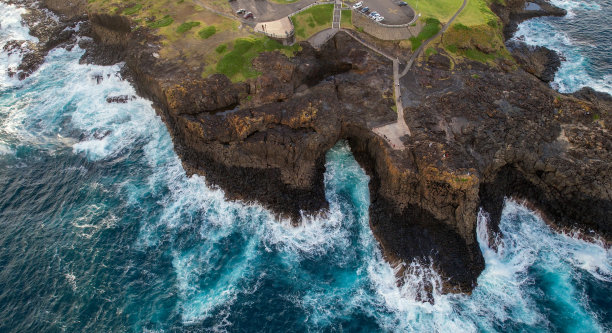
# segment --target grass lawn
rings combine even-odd
[[[490,9],[487,2],[484,0],[469,0],[466,6],[453,23],[459,23],[469,27],[473,26],[477,26],[487,24],[491,21],[497,22],[498,18]]]
[[[333,4],[326,4],[314,6],[291,17],[291,20],[294,26],[296,36],[298,41],[306,40],[311,36],[324,29],[331,28],[333,15]]]
[[[342,10],[341,13],[341,28],[346,28],[355,29],[355,28],[352,23],[352,10]]]
[[[439,32],[441,28],[440,21],[434,18],[426,18],[425,21],[425,25],[419,34],[415,37],[410,37],[411,46],[413,51],[420,47],[423,41],[427,40],[435,35]]]
[[[414,9],[417,14],[421,12],[421,17],[429,17],[438,19],[439,21],[443,23],[447,22],[462,5],[463,0],[406,0],[407,3]],[[474,0],[467,0],[470,1]]]
[[[227,75],[233,82],[242,81],[246,79],[256,77],[260,74],[252,66],[252,62],[260,53],[278,50],[288,56],[293,56],[300,48],[298,44],[291,46],[284,46],[280,43],[267,37],[249,37],[237,39],[228,45],[224,44],[219,46],[215,51],[215,61],[211,61],[210,64],[202,74],[203,78],[215,73],[221,73]]]

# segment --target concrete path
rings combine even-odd
[[[406,148],[401,140],[402,136],[411,135],[410,130],[404,119],[404,110],[401,99],[401,91],[399,81],[400,78],[399,73],[399,60],[390,56],[377,48],[362,40],[349,31],[343,30],[346,33],[360,43],[375,52],[392,61],[393,66],[394,95],[398,116],[396,122],[374,128],[373,131],[388,142],[391,147],[395,149],[402,150]]]
[[[334,7],[332,22],[332,29],[340,29],[341,12],[342,4],[341,0],[335,0]]]
[[[281,38],[285,38],[293,33],[293,25],[288,17],[284,17],[280,19],[275,21],[257,23],[254,29],[256,32],[260,32],[276,37]]]
[[[442,28],[437,34],[423,42],[419,48],[413,54],[407,63],[406,66],[400,75],[400,78],[406,75],[420,54],[430,42],[434,40],[446,31],[450,25],[455,19],[462,11],[465,7],[468,1],[469,0],[464,0],[461,6],[458,10],[453,16]]]
[[[309,38],[308,41],[314,48],[319,49],[340,30],[336,29],[328,28],[317,33]]]
[[[399,81],[399,61],[394,58],[393,63],[394,93],[397,111],[397,122],[374,128],[373,131],[387,141],[394,149],[401,150],[405,149],[404,143],[400,139],[406,135],[410,136],[411,134],[410,130],[404,119],[404,110],[401,99],[401,91]]]

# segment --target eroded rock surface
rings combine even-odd
[[[347,139],[355,156],[371,177],[370,223],[387,259],[394,264],[416,260],[432,263],[445,279],[443,290],[447,292],[471,292],[485,264],[476,240],[476,216],[481,206],[491,215],[492,234],[496,232],[504,196],[528,199],[555,225],[597,233],[609,241],[612,237],[609,220],[612,213],[611,155],[612,141],[607,126],[610,121],[611,102],[606,96],[588,91],[569,96],[556,93],[539,79],[506,63],[499,64],[503,71],[478,63],[454,63],[441,53],[420,64],[402,79],[402,95],[406,121],[413,135],[403,138],[407,150],[395,150],[371,131],[373,127],[396,120],[391,63],[367,49],[344,33],[339,33],[318,51],[304,43],[300,52],[291,59],[277,52],[263,54],[252,63],[262,76],[240,83],[233,83],[221,74],[201,79],[199,70],[190,70],[172,60],[158,57],[158,40],[144,29],[132,30],[124,17],[90,14],[91,32],[96,42],[91,44],[83,60],[104,63],[126,60],[126,72],[135,83],[139,92],[153,100],[173,137],[175,148],[189,173],[204,174],[208,182],[221,187],[229,198],[256,201],[298,222],[301,213],[316,213],[326,209],[323,182],[325,153],[339,140]],[[508,9],[500,15],[505,22],[519,15]],[[507,8],[519,6],[512,1]]]

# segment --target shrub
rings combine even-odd
[[[140,4],[138,4],[132,7],[126,8],[123,12],[124,15],[131,15],[135,14],[142,9],[142,5]]]
[[[210,37],[216,33],[216,31],[217,31],[215,26],[209,26],[202,29],[198,32],[199,37],[203,39],[206,39]]]
[[[455,24],[454,23],[453,28],[456,30],[462,30],[467,31],[471,30],[471,29],[463,24],[459,23]]]
[[[227,50],[227,46],[226,44],[222,44],[218,46],[215,50],[216,52],[220,54],[226,51]]]
[[[192,29],[192,28],[200,25],[200,22],[195,21],[191,21],[189,22],[185,22],[180,25],[177,29],[177,32],[180,33],[184,33]]]
[[[171,16],[167,15],[162,18],[162,19],[149,23],[148,26],[152,28],[159,28],[168,26],[174,22],[173,18]]]

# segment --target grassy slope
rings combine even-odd
[[[296,37],[298,41],[306,40],[307,39],[318,32],[331,27],[333,15],[333,4],[326,4],[314,6],[291,17],[291,20],[294,26]]]
[[[468,0],[466,6],[442,37],[442,44],[447,50],[458,55],[485,62],[501,57],[507,57],[508,53],[503,44],[503,38],[501,32],[501,24],[498,18],[490,9],[488,0]],[[422,19],[435,18],[445,24],[460,7],[463,0],[406,0],[418,13],[422,13]],[[418,37],[411,41],[413,49],[416,49],[422,40]]]
[[[290,57],[297,48],[286,48],[266,37],[257,37],[247,30],[239,29],[239,22],[216,14],[194,4],[192,0],[135,0],[131,1],[111,0],[90,0],[89,9],[94,12],[116,13],[128,16],[139,27],[148,27],[155,33],[163,37],[161,44],[163,48],[158,52],[162,58],[173,60],[191,68],[203,68],[203,77],[216,73],[224,73],[234,81],[244,80],[259,75],[252,69],[251,62],[260,52],[280,50]],[[221,11],[231,10],[226,0],[205,0],[208,6]]]

